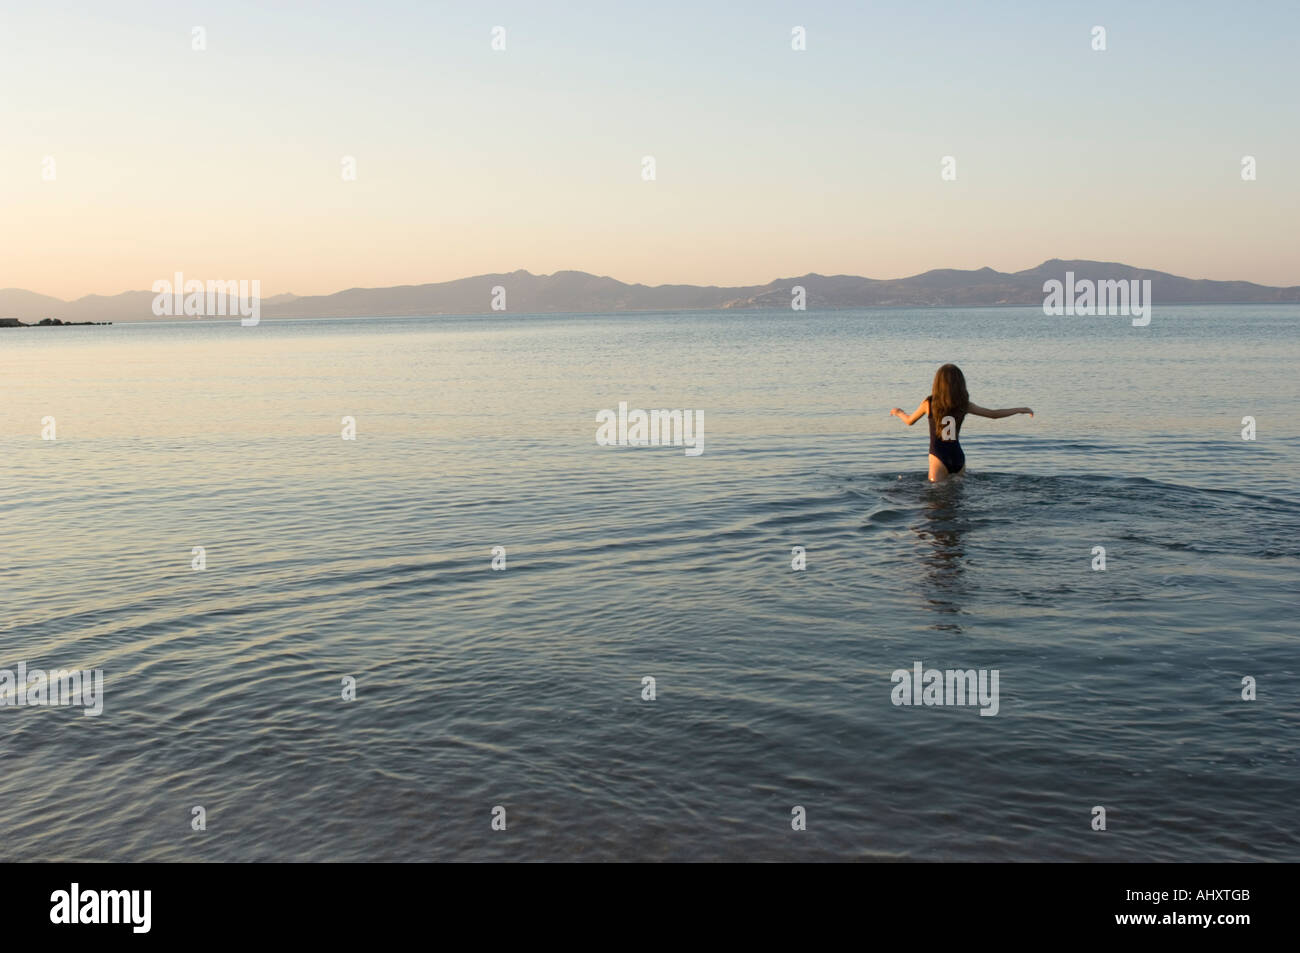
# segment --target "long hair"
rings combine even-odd
[[[956,365],[948,363],[941,366],[934,377],[930,407],[930,415],[937,421],[946,416],[960,417],[966,414],[969,402],[969,397],[964,376]]]

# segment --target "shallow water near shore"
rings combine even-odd
[[[13,329],[0,332],[6,399],[0,410],[0,667],[103,668],[105,712],[0,706],[0,860],[1300,860],[1300,655],[1298,651],[1300,308],[1157,308],[1146,329],[1120,318],[1048,318],[1035,309],[449,317]],[[962,365],[974,400],[988,407],[1031,405],[1037,416],[965,422],[966,476],[937,487],[926,482],[926,424],[905,429],[887,410],[914,410],[944,360]],[[706,448],[596,446],[596,413],[619,405],[703,410]],[[892,672],[924,668],[999,671],[998,715],[967,706],[894,705]],[[193,806],[205,807],[207,831],[190,830]],[[356,441],[339,439],[344,415],[356,418]],[[356,678],[356,701],[340,700],[343,677]],[[807,831],[791,830],[793,807],[806,809]],[[1092,830],[1093,807],[1106,807],[1107,830]],[[44,417],[56,418],[57,440],[40,439]],[[495,546],[506,548],[506,570],[490,569]],[[194,546],[205,547],[206,570],[191,570]],[[491,829],[496,805],[506,808],[507,830]]]

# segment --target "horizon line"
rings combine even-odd
[[[826,274],[815,272],[773,278],[761,283],[732,285],[667,282],[656,284],[626,281],[612,276],[571,268],[535,273],[525,268],[517,268],[510,271],[486,272],[435,281],[412,282],[387,285],[355,285],[324,293],[300,295],[293,292],[281,292],[258,299],[264,302],[274,298],[289,296],[296,299],[323,298],[350,291],[369,291],[385,289],[414,288],[471,280],[477,278],[504,277],[521,274],[537,278],[551,278],[563,274],[576,274],[614,281],[629,287],[642,287],[650,289],[681,287],[732,289],[763,287],[777,282],[805,278],[851,278],[868,281],[885,282],[905,281],[937,272],[959,272],[974,274],[987,271],[997,275],[1016,276],[1031,272],[1053,262],[1110,265],[1184,280],[1248,284],[1259,288],[1280,289],[1300,288],[1300,284],[1284,285],[1269,285],[1242,279],[1218,279],[1187,276],[1119,262],[1077,258],[1067,259],[1053,257],[1018,271],[1000,271],[988,265],[975,268],[936,267],[906,275],[889,278],[876,278],[848,273]],[[72,304],[90,298],[109,299],[131,294],[156,294],[151,289],[131,288],[112,294],[93,292],[68,299],[17,286],[0,288],[0,292],[20,292],[52,299],[64,304]],[[252,281],[261,279],[212,279],[193,280],[216,281],[240,280]]]

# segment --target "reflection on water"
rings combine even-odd
[[[961,615],[964,591],[964,573],[966,557],[963,546],[963,537],[968,528],[963,512],[963,499],[966,477],[957,477],[927,487],[920,516],[922,521],[911,526],[917,537],[929,543],[931,548],[920,559],[926,568],[923,589],[927,603],[944,618],[934,623],[933,628],[961,633],[962,629],[956,617]]]

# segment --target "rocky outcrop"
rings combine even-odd
[[[45,318],[35,323],[26,323],[14,318],[0,318],[0,328],[9,327],[59,326],[111,325],[113,322],[101,322],[87,321],[83,322],[63,321],[59,319]]]

